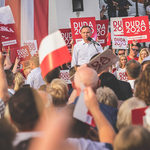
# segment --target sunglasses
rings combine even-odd
[[[139,50],[137,49],[132,48],[133,51],[139,52]]]
[[[125,55],[125,53],[121,53],[119,54],[118,52],[119,57],[121,55]]]

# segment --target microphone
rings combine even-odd
[[[92,43],[97,45],[100,46],[100,44],[95,41],[90,37],[88,37],[88,41],[92,42]]]

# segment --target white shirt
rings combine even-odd
[[[114,74],[118,80],[124,81],[128,81],[127,80],[126,68],[121,69],[123,68],[117,68],[117,69],[114,73]]]
[[[100,46],[95,45],[94,47],[94,44],[90,42],[91,43],[85,43],[83,40],[75,44],[73,51],[72,58],[71,67],[75,66],[76,65],[82,65],[88,63],[89,63],[89,62],[91,58],[91,57],[100,52],[101,54],[103,51],[103,50],[101,46]]]
[[[31,85],[29,86],[36,89],[39,89],[41,85],[44,85],[45,83],[41,75],[41,71],[40,67],[38,67],[34,69],[28,74],[27,78],[26,83],[27,84]]]
[[[129,80],[126,82],[130,83],[132,89],[134,89],[134,84],[135,80]]]
[[[112,148],[111,144],[98,142],[89,140],[90,139],[78,138],[68,138],[67,141],[68,142],[76,146],[77,148],[77,150],[112,150]]]

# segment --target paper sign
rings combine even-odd
[[[29,52],[29,47],[28,46],[25,46],[21,47],[21,48],[17,50],[17,55],[19,56],[17,56],[21,61],[25,61],[30,59],[31,57],[30,50]]]
[[[104,70],[108,67],[114,64],[119,60],[118,56],[117,56],[112,52],[113,51],[109,49],[105,51],[104,52],[98,55],[93,59],[92,59],[88,65],[90,67],[97,71],[98,74]]]
[[[123,19],[122,17],[117,17],[115,18],[111,18],[111,30],[112,40],[114,36],[119,36],[124,35],[123,24],[122,18]]]
[[[131,113],[132,123],[134,125],[143,125],[143,118],[145,115],[145,110],[149,107],[145,107],[141,108],[133,109]]]
[[[6,7],[0,7],[0,24],[6,24],[4,25],[9,24],[14,24],[15,23],[13,15],[10,7],[8,6],[4,6]]]
[[[80,95],[76,104],[75,107],[73,114],[73,117],[83,122],[86,122],[87,114],[88,110],[85,104],[84,99],[84,95],[83,90],[80,94]]]
[[[35,40],[27,40],[29,41],[25,41],[23,44],[23,46],[28,46],[29,48],[29,49],[31,56],[35,56],[33,55],[37,54],[38,51],[37,46],[37,41]]]
[[[114,36],[114,38],[112,40],[112,45],[113,49],[127,49],[128,44],[128,40],[127,37],[123,36]]]
[[[104,46],[102,47],[107,46],[107,41],[108,27],[109,20],[96,20],[97,32],[98,41],[96,41],[102,45],[100,46]]]
[[[124,35],[128,37],[128,41],[131,41],[135,40],[139,42],[145,42],[150,41],[149,36],[150,38],[149,29],[149,21],[148,16],[140,16],[140,17],[124,18],[123,19]],[[128,42],[130,43],[132,42]]]
[[[66,80],[64,81],[68,84],[71,84],[69,72],[69,70],[60,70],[60,78],[64,80]]]
[[[64,39],[69,50],[71,51],[72,45],[70,43],[72,39],[72,36],[71,29],[67,28],[69,29],[59,29],[61,32],[62,36]]]
[[[15,27],[15,23],[12,12],[9,6],[5,6],[7,7],[1,7],[0,10],[0,40],[2,44],[2,46],[6,48],[7,49],[8,47],[13,48],[18,48],[18,44],[16,36]]]
[[[96,40],[97,35],[97,31],[96,26],[95,17],[88,17],[86,18],[72,18],[70,19],[71,23],[71,27],[72,37],[77,43],[77,39],[81,39],[82,38],[81,35],[81,30],[82,26],[85,26],[86,25],[91,27],[92,31],[92,36],[90,36]]]

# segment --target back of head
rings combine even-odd
[[[79,67],[76,72],[74,78],[74,80],[76,88],[80,89],[82,83],[83,84],[85,85],[83,86],[91,86],[93,89],[94,90],[97,88],[98,84],[98,76],[96,71],[91,68],[85,66],[83,67]]]
[[[127,127],[121,130],[117,135],[114,142],[114,150],[149,150],[150,148],[150,132],[146,129],[140,126],[130,126],[128,127]]]
[[[22,88],[22,86],[24,83],[24,79],[23,75],[19,72],[18,71],[15,75],[15,77],[14,82],[15,80],[14,90],[17,91],[21,86]]]
[[[47,85],[47,91],[52,97],[53,104],[56,106],[62,106],[66,104],[68,99],[68,89],[67,85],[65,81],[61,79],[53,79],[51,83]]]
[[[105,72],[101,74],[99,78],[101,82],[100,81],[101,85],[99,86],[104,87],[104,86],[108,87],[113,90],[116,95],[118,98],[119,100],[120,96],[120,89],[119,84],[117,79],[113,74],[108,72]]]
[[[39,118],[39,116],[43,108],[43,104],[36,90],[33,89],[28,87],[23,87],[25,88],[21,88],[10,98],[9,103],[9,109],[10,115],[12,120],[19,130],[24,131],[30,131],[34,128],[36,123]]]
[[[141,67],[140,63],[133,59],[129,61],[128,61],[126,65],[126,69],[127,75],[133,79],[135,79],[140,75],[141,71]]]
[[[39,57],[37,56],[33,56],[30,60],[30,64],[31,62],[34,66],[35,67],[39,67]]]
[[[146,105],[143,101],[135,97],[133,97],[129,99],[124,102],[123,103],[120,107],[118,112],[117,119],[117,127],[119,130],[124,127],[131,125],[131,112],[133,109],[145,107]]]
[[[135,95],[137,97],[143,100],[148,105],[150,105],[150,64],[148,64],[144,71],[143,71],[138,79],[136,86]]]
[[[59,67],[58,67],[54,69],[47,74],[44,79],[47,83],[51,83],[52,80],[56,78],[59,78],[60,72],[60,71]]]
[[[10,70],[5,70],[6,77],[7,81],[9,87],[13,85],[14,83],[14,75],[12,71]]]
[[[12,143],[14,139],[16,134],[15,131],[9,122],[5,119],[0,119],[0,149],[3,150],[13,150],[13,146]]]
[[[101,87],[97,89],[96,94],[97,100],[101,103],[103,103],[110,106],[117,108],[118,104],[118,99],[114,92],[109,88],[107,87]]]

